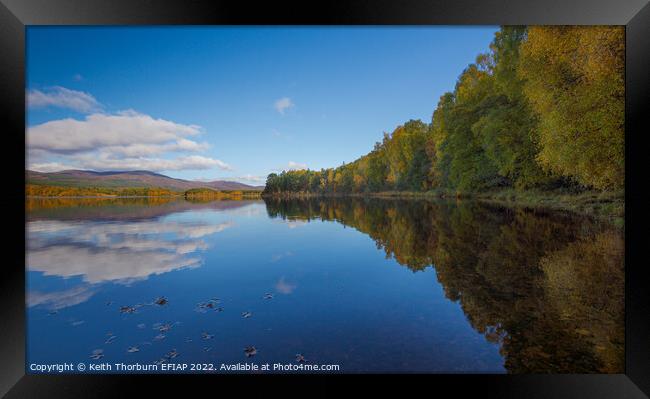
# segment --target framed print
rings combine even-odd
[[[647,276],[641,251],[645,244],[641,137],[647,129],[650,8],[645,1],[499,2],[365,1],[307,4],[161,1],[1,1],[2,61],[0,72],[6,138],[4,211],[8,226],[2,312],[2,393],[10,397],[123,395],[136,387],[169,391],[197,384],[225,384],[263,392],[265,383],[308,392],[307,384],[337,391],[337,382],[355,382],[381,389],[389,384],[420,384],[491,397],[646,397],[650,391]]]

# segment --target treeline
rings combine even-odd
[[[29,197],[159,197],[182,196],[187,199],[201,200],[226,199],[259,198],[261,193],[260,191],[248,190],[223,190],[219,191],[206,188],[198,188],[188,190],[182,193],[162,188],[133,187],[121,188],[91,187],[74,187],[26,184],[26,196]]]
[[[285,171],[268,175],[264,194],[296,193],[319,194],[338,193],[367,193],[387,191],[411,191],[452,190],[458,192],[478,192],[508,187],[518,190],[569,187],[577,189],[621,190],[624,186],[624,31],[622,27],[592,26],[569,26],[529,27],[507,26],[497,32],[488,52],[481,55],[459,75],[454,91],[442,95],[429,124],[416,119],[405,123],[376,143],[372,151],[354,162],[330,169]]]
[[[184,194],[185,199],[192,200],[202,200],[225,199],[259,198],[261,194],[261,191],[245,190],[223,190],[219,191],[206,188],[197,188],[185,191]]]
[[[53,186],[44,185],[26,184],[26,196],[31,197],[67,197],[102,196],[173,196],[180,195],[176,192],[161,188],[116,188],[94,187],[75,187]]]

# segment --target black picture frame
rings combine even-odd
[[[166,25],[251,24],[348,25],[352,24],[393,25],[455,24],[502,25],[566,24],[571,25],[625,25],[626,29],[626,235],[626,327],[625,375],[455,375],[395,376],[404,389],[416,384],[429,389],[424,392],[453,392],[454,396],[470,393],[492,397],[560,398],[564,397],[613,398],[643,398],[650,394],[650,311],[649,280],[644,270],[648,267],[642,252],[648,240],[644,229],[647,219],[643,194],[642,137],[650,132],[648,117],[650,89],[650,7],[647,0],[494,0],[482,1],[460,0],[410,0],[406,1],[364,0],[341,2],[314,1],[298,3],[283,1],[263,2],[212,0],[0,0],[0,93],[4,144],[1,158],[5,192],[0,197],[5,223],[4,259],[0,281],[0,394],[18,398],[47,396],[84,397],[122,396],[137,386],[157,387],[170,394],[173,389],[183,390],[201,384],[213,389],[225,383],[247,391],[279,383],[306,396],[339,388],[336,383],[350,382],[352,376],[257,376],[254,386],[246,376],[135,376],[25,375],[25,204],[24,200],[25,168],[25,28],[29,25]],[[369,387],[382,388],[393,382],[393,377],[357,376],[365,390]],[[309,389],[295,387],[296,382],[317,384]]]

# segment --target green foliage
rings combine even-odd
[[[623,187],[624,169],[623,136],[624,102],[623,56],[624,52],[623,29],[618,27],[534,27],[504,26],[495,36],[488,53],[480,55],[459,75],[454,91],[442,95],[429,125],[419,120],[411,120],[384,135],[371,152],[348,164],[320,171],[294,170],[268,176],[265,194],[321,195],[403,191],[422,192],[434,190],[464,192],[481,192],[505,187],[520,190],[571,187],[577,183],[598,189],[618,189]]]
[[[376,192],[389,189],[421,191],[427,188],[427,176],[432,160],[427,156],[425,145],[429,131],[429,125],[421,121],[412,120],[401,126],[397,127],[392,134],[386,134],[382,143],[377,143],[373,151],[352,163],[343,165],[337,168],[318,171],[304,170],[296,170],[284,171],[279,174],[273,173],[268,175],[264,194],[276,194],[288,192],[295,193],[343,194],[348,193]]]
[[[494,100],[489,110],[472,128],[475,133],[479,135],[487,156],[497,167],[499,175],[507,179],[516,188],[525,189],[550,183],[552,178],[541,169],[535,158],[539,150],[537,145],[535,136],[538,120],[523,93],[523,81],[517,74],[520,59],[519,48],[526,36],[526,29],[522,27],[504,27],[496,35],[491,47],[494,63],[491,67],[491,90]]]
[[[479,136],[472,131],[472,126],[478,122],[482,116],[492,108],[494,101],[494,97],[491,93],[490,77],[483,64],[471,64],[461,75],[456,85],[454,103],[450,113],[447,125],[447,145],[445,149],[448,153],[450,160],[448,173],[450,186],[462,191],[482,190],[499,185],[500,181],[495,164],[488,158]],[[476,60],[481,61],[481,56]]]
[[[623,188],[624,184],[624,63],[625,48],[623,27],[596,26],[592,27],[568,26],[530,28],[527,40],[521,46],[521,63],[518,69],[520,76],[526,80],[524,91],[541,120],[538,127],[540,151],[537,157],[541,164],[551,171],[576,178],[582,184],[601,189]]]

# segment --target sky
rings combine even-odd
[[[453,89],[460,73],[487,49],[498,27],[189,27],[31,27],[27,27],[27,60],[27,168],[47,172],[69,169],[106,170],[148,170],[187,180],[234,180],[249,184],[263,184],[268,173],[291,169],[336,167],[368,153],[383,136],[412,118],[429,122],[440,96]]]

